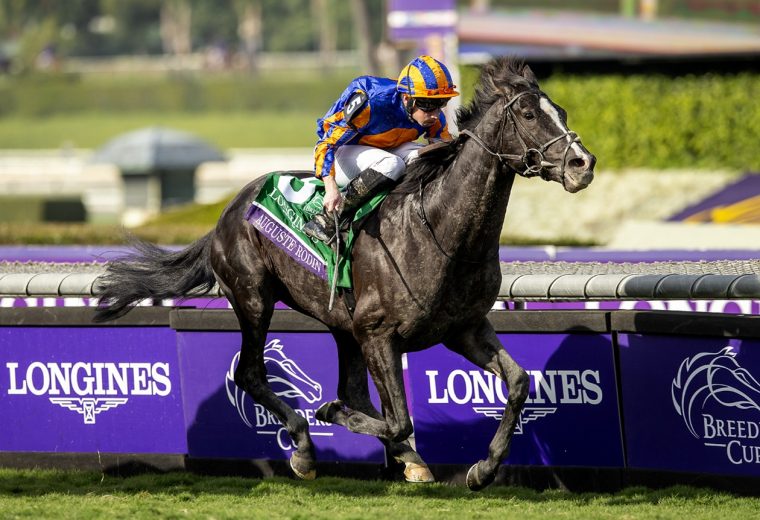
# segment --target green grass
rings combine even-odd
[[[24,117],[20,116],[0,117],[0,149],[53,149],[61,147],[86,148],[97,148],[112,138],[122,133],[148,126],[159,125],[187,131],[204,138],[221,149],[234,148],[279,147],[313,147],[316,141],[316,120],[321,114],[305,112],[215,112],[193,113],[184,112],[166,113],[137,112],[123,113],[85,113],[59,114],[48,117]]]
[[[307,482],[279,478],[263,479],[201,476],[188,473],[148,474],[125,478],[106,476],[91,472],[33,471],[0,469],[0,517],[7,518],[326,518],[334,519],[353,518],[410,518],[417,519],[466,518],[522,519],[539,518],[681,518],[698,519],[757,518],[760,500],[688,487],[674,487],[657,491],[640,488],[630,488],[614,494],[589,493],[577,494],[558,491],[539,492],[522,488],[493,486],[480,493],[473,493],[464,488],[440,484],[413,485],[400,482],[362,481],[329,477]]]

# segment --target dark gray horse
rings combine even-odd
[[[536,176],[560,183],[569,193],[581,190],[592,181],[595,159],[566,126],[566,113],[540,90],[533,72],[518,60],[499,58],[484,66],[473,101],[458,112],[461,135],[453,142],[424,155],[410,165],[404,179],[365,222],[353,248],[353,278],[356,307],[353,316],[343,304],[328,312],[329,285],[301,267],[242,218],[261,186],[260,180],[250,183],[228,204],[214,230],[181,252],[169,252],[147,243],[136,243],[137,253],[110,265],[100,284],[101,300],[96,319],[109,320],[127,312],[132,304],[146,298],[172,298],[218,283],[234,309],[242,330],[242,347],[234,382],[281,421],[297,446],[289,463],[298,477],[315,477],[315,454],[307,422],[268,387],[263,354],[268,326],[277,300],[323,322],[335,337],[339,360],[338,401],[323,404],[317,418],[380,439],[397,461],[405,463],[407,480],[429,481],[433,478],[424,462],[406,441],[412,431],[402,374],[402,354],[441,344],[504,380],[509,392],[508,403],[485,458],[471,467],[466,484],[475,491],[489,484],[507,453],[517,420],[529,390],[528,374],[504,350],[486,317],[500,288],[499,239],[515,175]],[[380,396],[383,415],[372,406],[367,386],[367,368]]]

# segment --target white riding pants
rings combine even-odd
[[[426,145],[414,142],[409,142],[398,147],[386,150],[364,145],[346,145],[339,147],[335,154],[335,179],[339,188],[343,188],[363,171],[370,167],[387,177],[396,181],[403,175],[407,164],[417,158],[419,149]]]

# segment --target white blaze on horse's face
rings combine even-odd
[[[566,190],[572,192],[576,192],[588,186],[594,178],[593,168],[596,161],[595,157],[583,148],[581,144],[577,142],[573,142],[571,137],[568,134],[565,138],[567,142],[571,142],[570,147],[570,151],[574,153],[575,157],[564,165],[565,177],[563,184]],[[571,133],[569,129],[563,120],[555,105],[546,96],[540,96],[539,106],[544,113],[554,122],[558,129],[558,135]]]

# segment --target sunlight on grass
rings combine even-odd
[[[729,494],[682,486],[659,490],[651,490],[640,487],[625,489],[616,494],[596,493],[577,494],[553,490],[541,492],[524,488],[492,486],[480,493],[473,493],[462,487],[441,484],[413,485],[401,482],[363,481],[330,477],[304,482],[280,477],[268,479],[202,476],[183,472],[163,474],[146,474],[125,478],[106,476],[94,472],[22,470],[0,469],[0,509],[5,517],[33,516],[46,518],[101,517],[182,517],[249,518],[432,518],[681,518],[698,519],[751,518],[760,510],[760,499],[733,496]]]

